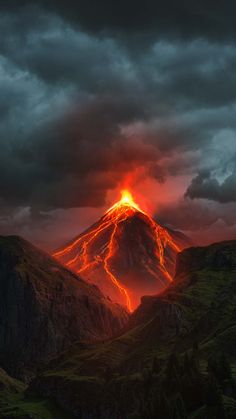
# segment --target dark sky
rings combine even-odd
[[[161,222],[182,230],[201,243],[236,237],[236,50],[235,1],[123,1],[73,1],[0,1],[0,139],[1,143],[0,164],[0,234],[20,234],[47,248],[51,248],[74,235],[96,219],[111,202],[119,189],[129,179],[132,189],[152,204],[152,210]]]

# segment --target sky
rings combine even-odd
[[[80,0],[76,2],[56,1],[3,1],[0,6],[0,234],[19,234],[46,249],[56,248],[94,222],[119,196],[120,188],[129,187],[137,199],[160,223],[185,232],[199,245],[221,240],[236,238],[236,57],[235,1],[182,0],[178,1],[136,1]]]

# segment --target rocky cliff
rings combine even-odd
[[[29,375],[29,371],[34,371],[39,364],[48,360],[53,356],[66,349],[75,341],[96,341],[110,337],[122,327],[127,319],[127,313],[123,308],[103,296],[96,286],[86,283],[76,275],[62,266],[58,262],[23,239],[15,236],[0,237],[0,365],[15,376]]]

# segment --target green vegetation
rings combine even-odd
[[[130,329],[120,337],[94,345],[76,344],[68,351],[55,360],[38,376],[29,390],[24,402],[21,390],[20,408],[30,408],[30,390],[42,395],[49,394],[56,405],[62,406],[82,419],[89,417],[95,419],[234,419],[236,415],[236,242],[228,242],[200,249],[188,249],[180,257],[181,269],[179,268],[175,283],[159,297],[146,297],[138,310],[133,316]],[[32,403],[34,409],[46,409],[49,418],[61,418],[58,414],[52,413],[54,407],[45,402],[39,400]]]
[[[102,417],[105,411],[109,411],[112,418],[180,418],[233,418],[235,410],[236,344],[236,242],[230,242],[199,249],[190,249],[183,253],[184,264],[177,276],[175,284],[158,298],[147,297],[133,319],[132,329],[118,338],[95,345],[86,346],[76,345],[63,356],[38,378],[39,386],[51,389],[54,398],[60,404],[60,393],[71,401],[76,412],[89,412],[94,419]]]
[[[75,371],[70,370],[70,374],[64,370],[47,372],[43,375],[44,385],[49,388],[53,379],[53,387],[52,391],[56,400],[60,391],[63,396],[73,400],[73,407],[78,413],[90,414],[93,419],[104,418],[103,414],[108,410],[110,415],[105,417],[118,418],[123,417],[131,419],[156,419],[160,418],[173,419],[201,418],[208,419],[235,419],[236,405],[236,379],[233,375],[229,361],[224,353],[208,359],[206,371],[202,369],[202,365],[200,361],[200,350],[197,344],[194,344],[191,350],[180,354],[172,353],[165,360],[154,357],[150,366],[145,368],[141,367],[135,372],[126,374],[118,369],[112,371],[109,367],[97,373],[97,377],[77,375]]]
[[[72,415],[62,413],[62,409],[56,406],[54,402],[38,397],[27,396],[25,392],[27,389],[26,385],[10,377],[4,370],[0,369],[0,418],[5,419],[71,419]]]

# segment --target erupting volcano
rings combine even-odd
[[[176,255],[183,247],[181,242],[175,234],[157,223],[135,203],[130,192],[124,189],[121,195],[121,199],[110,208],[100,220],[64,247],[55,252],[53,256],[69,268],[77,273],[86,280],[97,285],[101,290],[113,300],[126,306],[131,311],[139,304],[141,296],[156,294],[167,286],[172,280]]]

